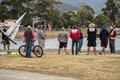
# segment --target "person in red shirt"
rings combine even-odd
[[[75,53],[76,53],[76,55],[78,55],[78,50],[77,51],[78,41],[80,37],[80,34],[79,34],[80,33],[76,26],[73,26],[72,30],[70,31],[70,37],[72,39],[72,55],[74,55],[74,47],[75,47],[75,49],[76,50]],[[76,46],[76,47],[75,47]]]

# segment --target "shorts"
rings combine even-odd
[[[39,45],[43,48],[45,47],[45,40],[38,40]]]
[[[90,47],[96,47],[96,40],[88,40],[88,42],[87,46]]]
[[[3,43],[5,45],[10,45],[10,44],[9,40],[4,40]]]
[[[105,41],[101,41],[101,47],[103,47],[107,48],[108,42],[107,40],[103,40]]]
[[[59,48],[64,48],[62,47],[67,48],[67,42],[60,42],[59,44]]]

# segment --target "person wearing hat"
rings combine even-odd
[[[116,34],[115,27],[111,25],[110,26],[109,39],[110,51],[112,53],[110,54],[115,53],[115,40]]]
[[[105,48],[107,48],[109,35],[109,31],[107,30],[105,26],[104,25],[100,32],[100,37],[99,35],[100,38],[102,50],[103,51],[98,54],[100,54],[104,53],[105,55]]]
[[[72,40],[72,55],[74,55],[74,46],[76,51],[75,52],[76,55],[78,55],[78,41],[80,37],[80,33],[76,26],[73,26],[73,28],[70,32],[70,37]]]
[[[26,31],[24,33],[24,37],[26,44],[26,58],[30,58],[31,57],[32,45],[32,44],[34,40],[35,36],[32,30],[31,26],[28,26]]]
[[[89,55],[90,49],[90,47],[93,47],[94,53],[95,55],[96,53],[96,35],[97,31],[95,27],[95,24],[94,23],[90,23],[89,26],[88,30],[87,31],[88,37],[87,35],[88,45],[87,43],[88,48],[87,53],[88,51],[87,55]]]
[[[59,45],[58,54],[60,54],[60,51],[63,47],[66,53],[67,54],[68,54],[67,49],[68,36],[67,32],[66,32],[64,27],[62,27],[60,32],[59,33],[57,38],[58,38]]]

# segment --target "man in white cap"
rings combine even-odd
[[[88,45],[88,49],[87,53],[88,51],[87,55],[89,55],[90,49],[90,47],[93,47],[94,53],[95,55],[96,53],[96,35],[97,31],[95,27],[95,24],[94,23],[90,23],[89,26],[89,27],[87,31],[88,36],[87,37],[88,42],[87,47]]]
[[[31,26],[28,26],[26,31],[24,32],[24,36],[26,44],[26,58],[30,58],[31,57],[32,45],[33,41],[35,36],[32,30]]]

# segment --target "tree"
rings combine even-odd
[[[79,10],[78,15],[80,23],[81,24],[88,26],[86,25],[93,19],[94,15],[94,10],[88,5],[81,5]]]
[[[103,28],[101,27],[108,25],[110,21],[108,17],[109,16],[107,16],[103,14],[100,14],[96,16],[93,20],[93,21],[99,28]]]
[[[8,18],[11,19],[18,19],[16,18],[20,17],[20,15],[21,15],[25,12],[25,8],[23,4],[27,3],[28,1],[32,1],[30,0],[3,0],[0,5],[4,8],[3,12],[7,13],[9,13],[5,16],[9,15]],[[3,13],[3,14],[4,14],[5,13]]]
[[[115,3],[114,1],[116,0],[107,0],[106,4],[106,8],[103,8],[102,10],[104,13],[106,15],[110,18],[111,22],[115,23],[116,21],[116,17],[118,13],[118,8]]]
[[[38,1],[34,0],[30,2],[29,2],[27,7],[29,8],[27,9],[30,9],[29,13],[31,14],[32,18],[36,17],[41,18],[41,19],[47,21],[45,22],[49,22],[52,23],[53,27],[53,28],[57,26],[59,22],[55,22],[60,20],[58,19],[60,16],[60,12],[54,7],[58,4],[60,4],[60,2],[56,0],[36,0]]]
[[[79,25],[79,19],[77,15],[78,12],[76,11],[69,11],[62,14],[62,22],[64,27],[68,28],[68,26]]]
[[[32,19],[35,17],[37,17],[47,21],[49,21],[54,24],[56,23],[55,20],[56,19],[58,19],[58,15],[59,17],[60,15],[59,11],[54,7],[61,2],[57,1],[59,0],[3,0],[0,4],[0,11],[1,15],[0,16],[0,20],[4,21],[6,19],[16,19],[25,12],[27,12],[27,13],[24,19],[23,24],[25,25],[32,24]],[[55,23],[53,23],[53,18],[54,20]],[[55,18],[56,16],[57,18]]]

